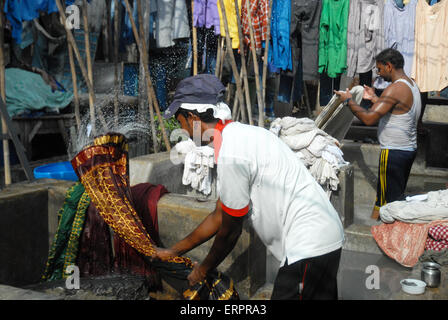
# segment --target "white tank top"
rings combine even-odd
[[[412,86],[406,79],[399,79],[394,82],[403,82],[411,89],[413,96],[413,103],[411,108],[407,113],[401,114],[395,114],[389,113],[380,119],[378,126],[378,139],[382,149],[392,149],[409,151],[413,151],[417,149],[417,124],[421,111],[421,98],[419,89],[415,82],[412,79]]]

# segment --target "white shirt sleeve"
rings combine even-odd
[[[218,193],[223,206],[223,210],[227,213],[233,216],[243,216],[248,213],[249,209],[250,195],[250,182],[251,178],[250,171],[250,163],[246,159],[227,157],[220,157],[219,159],[217,171],[217,183]]]

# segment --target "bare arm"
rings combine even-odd
[[[244,217],[235,217],[223,212],[222,215],[222,224],[216,236],[213,244],[207,256],[201,264],[195,266],[188,278],[190,285],[192,285],[203,280],[208,272],[216,268],[226,257],[233,249],[241,234]]]
[[[399,102],[395,88],[395,86],[391,85],[385,89],[383,93],[379,98],[375,95],[372,96],[373,105],[368,109],[363,108],[351,99],[352,95],[349,91],[335,91],[336,94],[339,95],[340,99],[344,101],[350,99],[347,104],[353,114],[365,124],[369,126],[377,124],[380,118],[382,117],[392,110],[395,105]]]

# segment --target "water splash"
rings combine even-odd
[[[145,116],[137,114],[137,111],[130,107],[120,103],[119,108],[119,115],[116,119],[113,109],[113,104],[110,99],[106,98],[101,101],[96,101],[95,110],[102,110],[105,122],[104,124],[102,120],[101,122],[97,111],[96,114],[95,124],[96,132],[92,133],[92,125],[89,112],[82,116],[80,126],[75,140],[70,141],[69,154],[72,157],[82,150],[87,145],[91,144],[95,137],[112,132],[123,134],[128,139],[139,137],[147,138],[147,141],[150,141],[150,135],[151,131],[149,119],[145,118]],[[112,103],[112,107],[108,106]]]

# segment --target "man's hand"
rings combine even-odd
[[[201,264],[200,266],[197,262],[195,263],[194,264],[193,269],[189,276],[187,278],[189,281],[189,285],[192,286],[196,284],[205,280],[207,272]]]
[[[165,261],[178,255],[174,250],[164,248],[156,247],[156,253],[150,258],[156,260],[160,260]]]
[[[364,85],[364,88],[363,99],[373,101],[371,102],[375,102],[378,98],[375,93],[374,89],[371,87],[367,87],[369,86]]]
[[[350,92],[348,88],[347,87],[346,91],[340,91],[334,90],[334,94],[338,95],[341,101],[344,101],[348,99],[352,98],[352,94]]]

